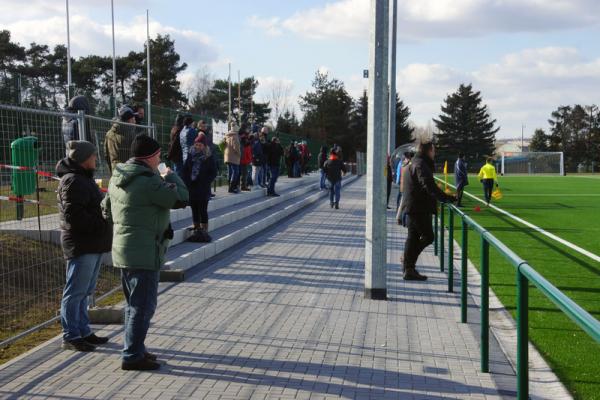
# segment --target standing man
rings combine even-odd
[[[113,171],[117,164],[126,162],[130,156],[130,150],[132,141],[135,134],[135,128],[121,123],[136,124],[135,114],[129,106],[124,106],[119,109],[119,119],[120,123],[116,121],[115,122],[107,133],[105,139],[105,153],[107,164],[109,168],[109,173]]]
[[[496,187],[498,187],[497,178],[496,168],[493,164],[493,157],[488,157],[484,166],[481,168],[478,176],[480,181],[483,185],[485,201],[487,206],[489,206],[491,199],[494,186],[494,182],[496,182]]]
[[[330,192],[330,204],[331,208],[339,209],[339,203],[341,195],[341,191],[342,171],[345,175],[347,171],[345,164],[343,162],[334,151],[332,151],[328,160],[324,164],[323,170],[325,170]]]
[[[62,126],[62,131],[65,145],[65,147],[70,140],[80,140],[80,133],[79,120],[75,117],[63,117]],[[86,114],[90,114],[90,108],[89,103],[86,97],[82,95],[79,95],[72,98],[65,110],[68,113],[72,113],[76,114],[80,111],[82,111]],[[86,131],[89,131],[89,120],[86,119]]]
[[[180,133],[180,142],[182,153],[182,164],[184,164],[189,154],[190,150],[193,146],[196,138],[198,134],[197,130],[193,126],[193,118],[191,114],[186,114],[184,117],[184,125]]]
[[[402,210],[406,213],[408,220],[408,234],[404,249],[404,280],[416,280],[423,281],[428,277],[420,274],[416,271],[416,262],[422,251],[434,241],[434,235],[432,225],[432,215],[437,213],[437,201],[448,202],[456,200],[454,196],[445,194],[435,183],[433,175],[434,165],[435,148],[432,141],[426,141],[419,144],[417,153],[402,176],[403,182],[403,189]]]
[[[257,190],[261,189],[262,180],[265,172],[263,167],[265,163],[265,156],[263,150],[263,146],[262,141],[264,141],[264,135],[261,134],[259,140],[258,138],[252,142],[252,172],[253,190]]]
[[[269,127],[265,126],[261,128],[260,135],[260,141],[262,146],[262,150],[264,155],[264,161],[262,171],[262,175],[260,178],[260,186],[267,189],[267,184],[269,180],[270,170],[267,159],[268,155],[268,150],[270,146],[269,136]]]
[[[145,116],[145,110],[143,105],[138,103],[134,105],[133,109],[135,116],[136,124],[139,125],[143,125],[144,120]]]
[[[122,354],[122,370],[155,370],[160,368],[160,364],[156,362],[156,356],[147,351],[144,343],[151,319],[156,309],[157,303],[159,272],[164,263],[166,251],[173,236],[173,232],[170,226],[170,209],[184,208],[188,202],[188,192],[182,180],[169,170],[163,179],[159,174],[157,169],[160,162],[160,144],[150,137],[142,134],[135,137],[131,150],[133,157],[125,163],[117,165],[110,181],[108,193],[103,203],[104,214],[114,223],[114,238],[112,248],[112,258],[114,266],[121,269],[122,284],[126,302],[124,329],[124,348]]]
[[[281,145],[278,137],[274,136],[268,148],[267,157],[267,162],[269,166],[271,176],[269,182],[267,192],[267,196],[278,197],[281,196],[275,192],[275,185],[279,176],[280,166],[281,159],[284,153],[284,149]]]
[[[463,152],[460,152],[457,160],[455,164],[455,182],[457,193],[456,195],[457,199],[457,207],[463,207],[461,202],[463,197],[464,187],[470,183],[468,181],[467,164],[464,159],[465,156]]]
[[[321,191],[326,189],[326,174],[324,169],[324,165],[327,160],[327,148],[325,145],[321,146],[320,152],[318,158],[318,165],[320,172],[320,189]]]
[[[92,143],[84,141],[68,141],[67,146],[68,157],[61,160],[56,167],[57,176],[61,178],[57,193],[61,233],[61,244],[67,264],[66,273],[66,281],[61,304],[61,322],[63,329],[63,348],[72,350],[88,352],[95,350],[95,345],[105,344],[109,339],[97,336],[90,330],[88,312],[88,297],[94,293],[103,255],[111,250],[112,227],[108,221],[103,218],[101,207],[102,195],[93,178],[97,157],[97,149]]]

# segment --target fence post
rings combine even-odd
[[[85,114],[83,110],[78,110],[78,115],[77,120],[78,118],[78,124],[79,136],[80,140],[87,140],[87,135],[85,123]]]
[[[438,227],[438,215],[434,214],[433,216],[434,222],[434,255],[438,255],[438,241],[439,236]]]
[[[480,323],[481,331],[480,335],[481,341],[481,366],[482,372],[489,373],[489,245],[482,232],[481,241],[481,325]]]
[[[453,267],[454,263],[454,254],[453,250],[454,234],[454,214],[452,206],[448,206],[449,229],[448,236],[448,292],[453,293],[454,269]]]
[[[463,215],[462,221],[462,225],[461,264],[461,322],[466,324],[467,320],[467,301],[468,279],[467,264],[468,266],[468,225]]]
[[[526,400],[529,398],[528,371],[528,283],[527,278],[520,272],[520,265],[517,269],[517,396],[518,400]]]
[[[439,247],[439,253],[440,271],[443,272],[444,270],[444,208],[443,203],[440,208],[440,218],[439,241],[438,239]]]

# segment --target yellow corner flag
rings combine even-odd
[[[448,192],[448,164],[446,160],[445,162],[443,172],[444,172],[445,182],[445,192]]]
[[[445,176],[447,176],[448,172],[448,164],[446,160],[445,162],[443,171]]]

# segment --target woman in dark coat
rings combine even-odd
[[[208,234],[208,205],[211,195],[211,185],[217,175],[216,167],[205,134],[199,134],[195,140],[183,167],[183,179],[188,189],[190,197],[190,205],[192,209],[193,226],[194,232],[188,240],[196,242],[208,242],[212,240]]]

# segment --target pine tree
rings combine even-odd
[[[409,143],[413,141],[412,135],[415,129],[414,127],[410,125],[409,120],[411,113],[409,107],[405,105],[403,101],[399,97],[396,93],[396,132],[395,141],[396,147],[405,144]]]
[[[530,143],[529,147],[530,151],[544,152],[549,150],[549,139],[544,130],[538,127],[535,131]]]
[[[467,85],[461,84],[457,91],[447,97],[441,108],[442,114],[434,122],[439,132],[436,134],[438,159],[442,161],[455,159],[459,152],[464,152],[468,163],[473,166],[481,163],[482,159],[495,153],[495,136],[499,129],[496,125],[496,119],[491,119],[487,105],[483,105],[480,91],[474,91],[471,84]]]
[[[365,152],[367,144],[367,129],[368,107],[368,102],[367,91],[364,89],[362,96],[354,102],[350,115],[349,129],[355,144],[355,150]]]
[[[286,110],[284,113],[280,114],[277,123],[276,128],[278,132],[287,133],[293,135],[299,135],[300,131],[300,124],[296,116],[294,111]]]

